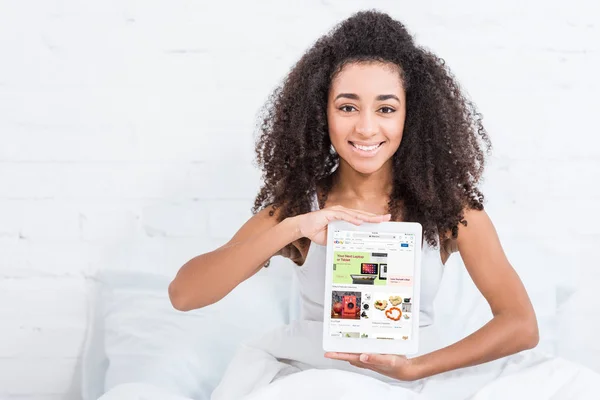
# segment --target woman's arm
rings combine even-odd
[[[303,237],[322,245],[326,244],[327,224],[335,219],[357,224],[364,222],[377,223],[389,220],[391,214],[379,215],[338,206],[328,208],[286,218],[279,224],[277,210],[273,216],[269,215],[270,207],[263,209],[247,221],[227,244],[211,252],[195,257],[183,266],[169,286],[169,295],[171,302],[176,309],[186,311],[207,306],[221,299],[239,284],[253,275],[274,255],[279,253],[285,246]],[[284,251],[280,253],[285,256],[292,256],[296,262],[302,261],[303,257],[291,252]]]
[[[172,305],[180,311],[187,311],[207,306],[220,300],[238,285],[259,271],[266,261],[288,244],[295,241],[301,237],[298,227],[293,218],[287,218],[278,224],[276,215],[269,216],[269,206],[249,219],[232,238],[228,243],[213,251],[195,257],[182,266],[169,286],[169,295]]]
[[[415,380],[448,371],[491,361],[524,350],[535,347],[539,340],[537,322],[532,305],[520,279],[506,258],[492,222],[484,211],[471,210],[464,213],[468,226],[459,225],[458,239],[445,248],[452,248],[456,245],[474,282],[490,305],[494,318],[481,328],[465,338],[449,346],[427,354],[409,359],[404,356],[392,355],[337,353],[330,352],[325,354],[326,357],[347,361],[356,366],[369,369],[400,380]]]
[[[518,352],[535,347],[539,340],[537,321],[531,302],[519,277],[508,261],[491,220],[485,211],[471,210],[465,212],[466,227],[460,224],[456,243],[467,270],[477,287],[490,305],[494,318],[477,331],[447,347],[409,360],[417,372],[417,378],[425,377],[451,370],[487,362]]]

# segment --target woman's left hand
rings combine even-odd
[[[326,352],[325,357],[338,360],[347,361],[352,365],[361,368],[369,369],[392,378],[404,381],[413,381],[421,378],[416,366],[411,360],[404,356],[396,355],[362,354],[346,353]]]

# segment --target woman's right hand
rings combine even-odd
[[[296,216],[296,227],[302,237],[306,237],[316,244],[324,246],[327,241],[327,227],[328,223],[337,220],[343,220],[358,225],[364,222],[373,223],[386,222],[390,220],[391,214],[375,214],[363,211],[348,208],[341,206],[334,206],[332,207],[319,210]]]

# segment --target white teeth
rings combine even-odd
[[[375,145],[371,146],[364,146],[356,144],[353,143],[354,146],[359,149],[365,151],[370,151],[374,150],[380,146],[380,144]]]

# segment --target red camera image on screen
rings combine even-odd
[[[348,296],[343,296],[343,301],[342,318],[355,318],[357,314],[356,296],[350,296],[346,295]]]
[[[357,320],[361,319],[361,299],[362,293],[355,291],[332,291],[332,296],[331,319],[353,319]]]

